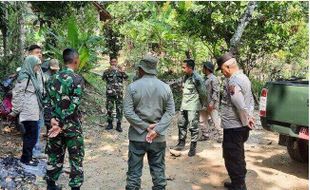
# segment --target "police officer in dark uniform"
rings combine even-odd
[[[250,129],[254,129],[254,121],[253,117],[254,105],[254,101],[251,89],[251,83],[247,76],[240,70],[233,54],[229,52],[218,58],[217,57],[218,70],[220,70],[227,80],[224,87],[224,92],[222,100],[222,118],[221,126],[224,130],[223,143],[223,155],[226,168],[232,182],[225,182],[224,186],[230,190],[246,190],[245,177],[247,173],[244,150],[244,143],[248,138]]]

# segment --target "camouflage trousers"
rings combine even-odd
[[[191,133],[191,142],[197,142],[199,137],[199,111],[190,111],[182,110],[181,113],[180,118],[178,122],[179,134],[179,140],[186,140],[187,134],[187,127]]]
[[[165,154],[166,142],[155,142],[151,143],[130,141],[129,143],[128,162],[128,169],[126,182],[126,190],[141,190],[141,180],[143,165],[143,161],[146,153],[148,161],[153,184],[152,190],[165,190],[167,184],[165,174]]]
[[[49,138],[47,142],[47,147],[46,151],[48,155],[48,159],[47,168],[45,179],[51,181],[57,181],[62,171],[65,155],[66,149],[68,149],[69,157],[69,161],[71,169],[69,187],[80,187],[82,184],[84,179],[83,170],[84,146],[84,140],[81,132],[77,132],[79,133],[73,134],[71,130],[69,132],[64,129],[62,133],[57,136],[53,138]]]
[[[112,122],[113,120],[113,115],[114,105],[115,103],[116,111],[116,117],[119,123],[120,122],[121,122],[123,115],[123,99],[122,97],[112,96],[107,96],[106,102],[107,116],[107,120],[108,122]]]

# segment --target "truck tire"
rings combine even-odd
[[[303,163],[307,163],[309,159],[308,150],[309,152],[308,145],[308,141],[302,139],[298,139],[293,137],[289,137],[288,140],[287,145],[287,149],[290,156],[293,160]]]

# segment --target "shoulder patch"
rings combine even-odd
[[[229,85],[228,88],[228,90],[231,96],[235,94],[235,85]]]

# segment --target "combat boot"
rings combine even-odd
[[[247,190],[247,188],[245,184],[241,184],[243,185],[239,185],[233,186],[228,188],[228,190]]]
[[[224,187],[229,188],[233,187],[232,183],[230,182],[224,182]]]
[[[107,124],[106,130],[110,130],[114,128],[113,127],[112,121],[108,121],[108,126]]]
[[[235,185],[230,182],[224,182],[224,187],[228,188],[228,190],[247,190],[246,184],[244,183],[240,185]]]
[[[121,132],[123,131],[121,126],[121,122],[118,122],[117,124],[116,131]]]
[[[179,140],[178,144],[174,147],[173,148],[174,150],[179,151],[183,150],[185,146],[185,140]]]
[[[46,180],[48,181],[46,181],[47,183],[47,190],[62,190],[62,188],[57,185],[56,185],[55,181]]]
[[[197,142],[191,142],[190,147],[190,149],[188,153],[188,156],[191,157],[196,155],[196,150]]]

